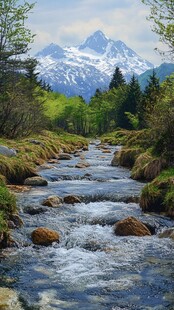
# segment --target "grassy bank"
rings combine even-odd
[[[23,184],[25,179],[29,177],[37,175],[37,167],[42,164],[47,160],[51,158],[56,158],[57,154],[61,152],[72,152],[76,150],[87,146],[88,143],[86,139],[80,136],[73,135],[61,132],[57,133],[47,131],[43,131],[40,135],[29,137],[24,139],[16,140],[9,140],[1,138],[0,141],[0,145],[6,146],[16,150],[16,156],[10,157],[0,155],[0,248],[8,245],[9,227],[9,221],[11,221],[17,214],[16,202],[15,197],[8,189],[5,185],[14,184],[19,185]]]
[[[131,178],[142,181],[148,181],[148,182],[143,189],[140,198],[140,206],[144,212],[150,212],[163,213],[173,218],[174,216],[174,171],[173,164],[169,158],[155,153],[153,147],[153,136],[151,135],[151,131],[147,130],[135,131],[119,130],[111,134],[102,136],[102,142],[107,142],[113,145],[122,145],[121,150],[116,153],[112,161],[112,166],[120,165],[131,169]]]

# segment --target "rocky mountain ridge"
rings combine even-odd
[[[123,42],[119,40],[117,42],[106,37],[104,33],[98,30],[81,43],[80,45],[72,47],[65,47],[63,48],[53,43],[48,46],[36,54],[36,57],[39,62],[38,69],[40,76],[45,82],[50,84],[51,88],[55,91],[62,93],[69,97],[71,96],[80,95],[87,101],[89,101],[91,97],[95,92],[97,88],[104,90],[107,89],[116,66],[118,66],[122,71],[127,81],[129,80],[133,73],[138,75],[149,69],[153,68],[153,64],[145,60],[138,55]]]

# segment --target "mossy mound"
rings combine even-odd
[[[10,220],[12,216],[16,211],[16,200],[14,195],[10,193],[8,189],[6,188],[4,183],[2,182],[0,182],[0,248],[6,247],[8,244],[9,237],[8,226],[8,220]]]
[[[132,168],[138,156],[142,151],[142,149],[140,148],[123,148],[115,154],[113,159],[111,163],[112,166],[116,166],[118,165],[129,168]]]
[[[23,184],[24,180],[28,177],[32,177],[37,175],[36,171],[37,165],[41,165],[47,160],[51,158],[57,158],[57,155],[61,152],[72,152],[85,146],[87,146],[87,140],[82,137],[69,134],[62,133],[58,134],[51,132],[47,131],[43,131],[40,135],[20,140],[9,140],[1,139],[1,144],[11,147],[17,150],[17,157],[8,158],[5,156],[0,155],[0,168],[1,174],[7,181],[7,183],[14,184]]]
[[[106,134],[101,137],[101,142],[103,143],[107,143],[111,145],[125,145],[130,138],[131,137],[133,136],[134,132],[132,132],[128,130],[122,129],[120,129],[114,132]]]
[[[152,180],[158,176],[163,169],[167,167],[167,163],[165,159],[161,158],[154,158],[149,152],[145,152],[145,153],[140,154],[135,161],[134,165],[131,172],[131,177],[136,180],[145,180],[149,181]]]
[[[140,199],[140,207],[141,207],[143,211],[148,212],[165,213],[167,216],[174,217],[174,168],[172,168],[165,171],[164,171],[156,178],[150,183],[149,183],[143,188]]]

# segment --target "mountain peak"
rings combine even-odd
[[[98,30],[95,32],[90,36],[79,46],[79,50],[83,50],[87,48],[89,48],[100,54],[104,54],[106,50],[107,45],[108,45],[109,40],[102,31]]]
[[[59,45],[52,43],[51,43],[42,50],[36,54],[36,57],[43,57],[50,56],[57,59],[64,57],[64,51]]]

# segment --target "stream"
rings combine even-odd
[[[18,205],[24,226],[13,231],[13,237],[18,243],[18,247],[4,250],[5,258],[0,261],[2,277],[0,286],[12,288],[20,294],[24,309],[55,310],[65,309],[74,310],[152,310],[174,309],[174,263],[173,259],[174,243],[170,238],[160,238],[156,235],[164,229],[174,226],[174,221],[163,216],[152,214],[143,214],[138,204],[130,201],[130,197],[138,197],[144,184],[131,179],[129,170],[119,167],[112,167],[111,162],[114,153],[118,148],[114,146],[107,146],[111,153],[103,153],[102,149],[98,148],[99,140],[89,144],[89,150],[82,153],[90,166],[82,169],[74,168],[80,159],[73,154],[71,160],[62,160],[57,164],[49,164],[50,169],[40,168],[39,174],[48,180],[48,187],[33,187],[28,191],[17,194]],[[157,230],[155,235],[143,237],[130,236],[122,237],[114,235],[113,224],[129,216],[133,216],[145,223],[152,225]],[[82,203],[72,205],[66,204],[58,208],[43,207],[43,213],[31,215],[27,212],[28,207],[40,208],[43,200],[51,195],[57,195],[63,197],[69,194],[81,196]],[[31,241],[31,232],[38,227],[46,227],[58,231],[60,235],[60,243],[55,243],[47,247],[33,245]]]

